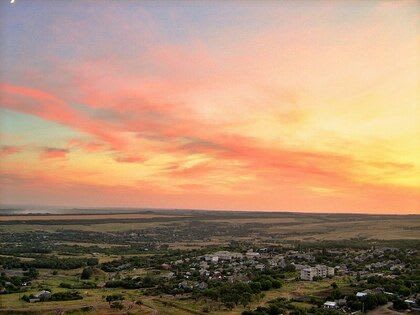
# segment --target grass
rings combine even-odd
[[[198,215],[193,219],[198,221],[216,223],[248,224],[252,223],[266,225],[262,228],[256,227],[255,232],[258,233],[260,229],[266,234],[263,238],[273,234],[284,240],[334,240],[347,239],[359,237],[388,240],[399,239],[419,239],[420,221],[418,216],[375,216],[355,215],[351,216],[325,215],[286,214],[278,214],[277,218],[262,214],[258,217],[248,218],[228,215],[224,218]],[[39,225],[30,223],[31,220],[50,220],[48,216],[0,216],[0,230],[4,232],[21,232],[39,230],[53,232],[62,229],[103,232],[111,232],[144,229],[170,224],[177,227],[190,221],[191,217],[184,219],[178,215],[167,215],[168,219],[177,217],[177,221],[162,221],[165,215],[143,214],[96,214],[92,215],[77,216],[78,221],[81,217],[93,221],[93,223],[85,224],[69,224],[63,225],[56,223]],[[14,218],[27,221],[25,224],[18,223],[14,224],[1,224],[5,220],[10,220]],[[104,218],[108,220],[113,218],[117,219],[137,219],[132,222],[104,222]],[[59,219],[71,220],[74,216],[53,215],[54,218]],[[212,240],[226,242],[231,238],[225,236]],[[139,218],[149,219],[144,222],[138,222]]]
[[[115,288],[97,288],[93,289],[81,289],[77,290],[84,296],[83,300],[56,302],[46,302],[30,304],[21,300],[23,293],[10,294],[6,296],[2,296],[1,307],[5,309],[12,309],[24,311],[29,309],[46,313],[57,309],[72,310],[72,314],[77,314],[78,310],[83,306],[93,306],[95,310],[94,314],[112,314],[108,304],[103,297],[116,293],[122,293],[125,297],[125,303],[126,309],[131,305],[133,313],[138,312],[142,314],[154,314],[155,310],[160,314],[204,314],[203,309],[206,304],[204,300],[197,302],[191,299],[175,299],[169,296],[157,297],[142,296],[139,290],[127,290]],[[287,281],[282,288],[266,291],[263,299],[254,302],[249,305],[251,309],[261,306],[267,305],[268,301],[272,300],[279,297],[292,298],[297,298],[303,296],[323,296],[332,290],[331,283],[336,282],[340,288],[348,285],[348,279],[343,277],[337,277],[333,279],[325,279],[321,281],[314,282],[300,281]],[[59,271],[57,275],[52,275],[51,270],[41,270],[39,279],[34,282],[36,288],[24,293],[27,294],[35,293],[44,288],[50,288],[52,292],[67,291],[59,286],[61,282],[67,282],[76,283],[80,281],[79,279],[81,270]],[[239,315],[246,309],[241,305],[230,311],[226,310],[222,305],[219,311],[217,302],[209,302],[213,309],[209,314],[222,315]],[[292,302],[297,306],[304,308],[308,308],[313,305],[305,302]],[[136,300],[141,300],[144,306],[133,305]]]
[[[101,309],[101,310],[105,311],[109,309],[109,304],[102,298],[105,296],[118,293],[123,293],[125,297],[125,304],[127,305],[136,301],[142,297],[138,290],[130,290],[112,289],[106,288],[108,289],[100,289],[78,290],[83,295],[83,300],[67,301],[55,301],[35,303],[28,303],[19,299],[24,294],[20,293],[10,294],[2,297],[1,307],[5,309],[17,309],[23,311],[28,310],[43,311],[61,309],[69,310],[70,309],[79,309],[83,306],[92,306],[97,310]],[[65,291],[66,289],[55,287],[53,292]],[[36,290],[32,290],[25,293],[28,294],[39,292]],[[137,305],[136,308],[140,308]]]

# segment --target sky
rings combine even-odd
[[[0,7],[0,203],[96,207],[140,207],[321,212],[343,212],[420,214],[420,185],[419,26],[420,4],[415,1],[96,1],[2,1]]]

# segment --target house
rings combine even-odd
[[[205,255],[204,258],[205,261],[210,261],[214,263],[216,263],[220,260],[231,261],[229,260],[236,259],[242,259],[243,257],[244,256],[240,253],[231,252],[227,251],[219,251],[209,255]]]
[[[275,267],[273,266],[278,266],[282,268],[285,268],[286,264],[284,257],[279,255],[274,257],[268,261],[269,265]]]
[[[164,262],[161,266],[161,268],[165,270],[169,270],[171,267],[169,264],[165,263]]]
[[[326,301],[323,305],[324,308],[331,309],[336,309],[338,307],[337,302],[330,301]]]
[[[317,276],[320,277],[324,278],[328,276],[334,276],[334,268],[323,265],[316,265],[315,267],[317,272]]]
[[[346,265],[336,265],[334,269],[335,273],[340,274],[338,275],[343,275],[348,273],[349,271]]]
[[[198,289],[203,290],[207,289],[208,286],[207,283],[203,282],[200,282],[197,286]]]
[[[231,252],[227,251],[219,251],[213,254],[216,255],[222,260],[243,259],[243,255],[240,253]]]
[[[195,287],[194,286],[190,281],[184,280],[184,281],[178,284],[178,287],[185,290],[185,289],[187,290],[191,290]]]
[[[38,298],[30,298],[29,301],[29,303],[35,303],[40,301],[40,299]]]
[[[44,299],[49,299],[51,296],[51,292],[46,290],[43,290],[34,295],[35,298]]]
[[[303,281],[304,280],[312,281],[315,276],[317,276],[317,273],[315,269],[316,268],[311,267],[307,268],[301,269],[301,273],[300,277]]]
[[[305,265],[292,263],[293,266],[294,264],[295,270],[300,271],[303,269],[310,268],[310,266],[309,265]]]
[[[356,295],[356,297],[360,298],[364,297],[368,295],[368,293],[364,292],[357,292]]]
[[[262,271],[265,267],[265,265],[263,264],[259,264],[255,266],[256,269]]]
[[[289,253],[288,257],[298,259],[309,261],[314,261],[315,259],[315,257],[308,253],[302,253],[296,252],[298,253],[292,252],[294,253]]]
[[[46,290],[43,290],[41,291],[34,295],[35,296],[28,301],[31,303],[33,303],[38,302],[42,300],[47,300],[51,298],[51,292]]]
[[[312,267],[301,269],[301,279],[303,280],[307,280],[312,281],[314,277],[326,278],[328,276],[333,276],[334,274],[334,268],[325,266],[326,265],[317,265],[314,267]]]
[[[340,306],[344,306],[348,303],[347,302],[346,298],[342,298],[344,299],[338,299],[337,304]]]
[[[257,258],[261,255],[257,252],[253,252],[253,250],[250,250],[246,252],[245,256],[249,259],[252,259]]]
[[[209,266],[207,262],[205,261],[203,261],[200,263],[200,267],[203,269],[207,269]]]

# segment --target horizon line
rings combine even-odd
[[[33,205],[11,204],[0,204],[0,211],[5,210],[19,210],[24,207],[44,208],[57,208],[57,210],[111,210],[109,211],[115,210],[148,211],[203,211],[226,212],[246,212],[269,213],[280,213],[303,214],[323,214],[332,215],[330,214],[339,215],[368,215],[373,216],[377,215],[388,216],[420,216],[420,213],[400,213],[394,212],[388,213],[382,212],[378,213],[374,212],[357,212],[349,211],[327,212],[320,210],[285,210],[277,209],[279,210],[257,209],[231,209],[223,208],[225,209],[203,208],[184,208],[146,207],[124,206],[80,206],[48,205]],[[15,209],[5,209],[5,207],[15,207]],[[35,212],[34,214],[40,214]],[[54,215],[60,215],[59,213]],[[0,216],[4,214],[0,214]]]

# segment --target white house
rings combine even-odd
[[[338,307],[337,302],[330,301],[326,301],[323,305],[324,308],[331,309],[336,309]]]

